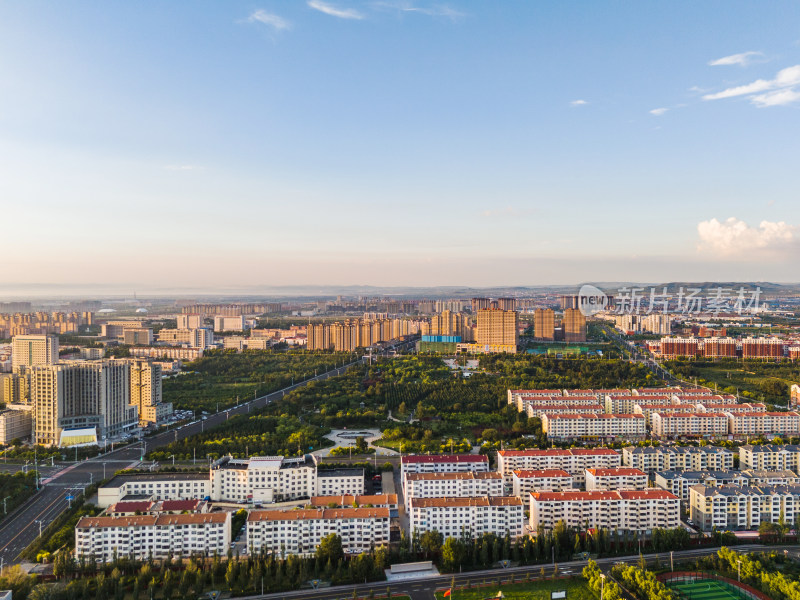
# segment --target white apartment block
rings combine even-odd
[[[438,531],[446,539],[467,537],[476,538],[486,533],[493,533],[500,537],[504,537],[508,533],[512,540],[523,535],[525,523],[524,507],[521,499],[514,496],[510,497],[499,496],[491,497],[478,497],[446,498],[416,498],[408,510],[410,522],[409,527],[411,535],[421,535],[428,531]]]
[[[270,503],[315,496],[362,495],[365,488],[363,469],[346,469],[318,470],[314,457],[310,455],[296,458],[288,458],[280,456],[260,457],[252,457],[248,459],[236,459],[229,457],[224,457],[212,463],[210,472],[211,486],[211,500],[218,501],[222,500],[241,503]]]
[[[30,367],[42,365],[53,365],[57,363],[59,359],[59,344],[57,336],[47,335],[17,335],[12,338],[12,369],[15,373],[19,367]]]
[[[19,406],[21,409],[6,409],[0,410],[0,444],[8,446],[16,439],[25,440],[31,437],[32,429],[32,411],[28,405],[8,405],[12,407]]]
[[[173,360],[192,361],[203,356],[203,348],[187,348],[156,346],[151,347],[133,348],[128,349],[132,357]]]
[[[656,471],[679,470],[687,470],[696,471],[713,470],[717,471],[732,470],[734,465],[734,453],[724,448],[712,446],[692,447],[639,447],[629,446],[622,449],[622,461],[624,466],[636,468],[648,473]]]
[[[75,527],[75,558],[99,559],[103,562],[110,562],[117,557],[126,557],[139,560],[163,559],[169,556],[180,557],[225,555],[231,538],[231,512],[213,513],[126,516],[120,517],[82,517]]]
[[[545,414],[550,415],[593,414],[603,414],[605,408],[596,402],[593,404],[565,404],[555,405],[543,404],[536,402],[532,402],[527,405],[526,411],[529,418],[533,417],[542,418]]]
[[[712,406],[717,406],[729,404],[736,404],[737,400],[736,396],[727,394],[710,394],[705,395],[686,393],[674,395],[674,403],[685,405],[703,405],[707,407]],[[722,412],[713,410],[709,412]]]
[[[684,414],[689,414],[698,412],[699,408],[694,405],[687,405],[671,404],[663,405],[659,404],[651,405],[642,405],[636,404],[634,407],[634,414],[642,414],[645,418],[647,429],[652,429],[652,414],[659,413],[663,415]]]
[[[673,529],[679,526],[679,500],[675,495],[663,490],[650,489],[639,491],[538,492],[530,494],[530,529],[535,532],[541,527],[546,530],[552,530],[559,521],[564,521],[570,528],[582,530],[588,527],[644,533],[655,528]]]
[[[746,479],[746,485],[755,486],[777,486],[796,485],[800,484],[800,478],[794,471],[788,470],[783,470],[773,471],[763,470],[748,469],[740,471]]]
[[[728,435],[728,417],[721,413],[711,413],[693,412],[691,413],[676,413],[672,414],[662,413],[655,413],[651,414],[652,436],[661,439],[668,439],[682,437],[707,438],[716,438]]]
[[[243,315],[235,316],[215,315],[214,320],[214,332],[233,331],[243,331],[245,328],[245,321]]]
[[[795,485],[783,486],[729,486],[711,487],[697,485],[690,488],[690,517],[704,531],[718,530],[725,531],[757,530],[762,522],[779,523],[781,519],[790,524],[795,523],[795,518],[800,510],[800,486]]]
[[[200,329],[204,327],[204,315],[199,313],[186,313],[184,314],[178,314],[176,318],[177,324],[177,329]]]
[[[672,395],[666,394],[662,394],[643,396],[634,395],[628,396],[612,395],[610,394],[605,396],[604,401],[605,412],[608,414],[633,414],[636,405],[642,406],[659,405],[667,405],[672,404]]]
[[[351,508],[284,510],[256,510],[249,513],[247,521],[246,540],[251,553],[267,552],[276,555],[291,555],[306,556],[314,554],[322,539],[331,534],[335,534],[341,537],[343,550],[347,554],[357,554],[388,545],[390,540],[390,508]]]
[[[523,498],[527,498],[531,492],[544,491],[563,491],[573,489],[573,477],[567,472],[561,469],[529,470],[518,469],[513,472],[512,477],[512,494],[517,497]]]
[[[696,405],[698,411],[702,412],[725,413],[729,413],[733,414],[758,412],[762,413],[766,412],[766,405],[762,403],[722,404],[701,403]]]
[[[441,473],[464,472],[489,472],[488,456],[483,455],[458,454],[454,455],[413,455],[401,457],[401,478],[411,473]]]
[[[677,495],[683,502],[688,502],[690,489],[696,485],[702,485],[710,487],[715,487],[725,485],[739,485],[744,486],[749,484],[748,477],[739,471],[690,471],[675,470],[655,472],[655,486]]]
[[[158,332],[158,339],[159,343],[170,345],[183,345],[191,348],[206,349],[214,343],[214,335],[212,329],[200,328],[195,329],[163,329]]]
[[[756,436],[760,435],[769,436],[775,435],[786,436],[800,436],[800,413],[794,412],[747,412],[734,414],[728,412],[728,417],[730,424],[730,433],[737,437]]]
[[[574,448],[570,449],[524,450],[500,450],[497,454],[497,469],[503,476],[507,484],[511,485],[514,470],[564,470],[573,477],[573,483],[576,487],[582,485],[585,481],[585,471],[589,468],[611,468],[621,466],[621,455],[612,449],[604,448]]]
[[[36,366],[30,369],[31,402],[34,407],[34,443],[50,446],[60,446],[62,434],[65,430],[94,429],[98,439],[116,437],[135,429],[139,424],[138,407],[129,404],[130,396],[130,378],[129,365],[123,360],[104,360],[87,362],[78,361]]]
[[[620,467],[616,468],[591,468],[586,470],[586,491],[642,490],[648,488],[648,475],[642,471],[638,469],[627,467]]]
[[[201,499],[211,496],[211,484],[208,473],[156,473],[126,474],[116,475],[104,485],[98,489],[98,500],[97,505],[101,508],[106,508],[118,502],[126,496],[143,496],[155,501],[162,500],[184,500]]]
[[[496,472],[456,472],[454,473],[409,473],[404,480],[403,491],[406,505],[410,504],[415,498],[436,497],[463,497],[486,496],[503,496],[504,481],[502,475]]]
[[[739,448],[740,469],[773,470],[791,470],[800,474],[800,446],[796,445],[744,445]]]
[[[646,423],[643,415],[629,414],[596,414],[592,415],[542,415],[542,428],[548,439],[565,441],[576,440],[615,440],[619,439],[630,440],[643,440],[646,435]]]

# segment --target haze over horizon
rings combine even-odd
[[[798,281],[800,248],[797,156],[800,97],[800,4],[786,1],[766,5],[741,2],[638,4],[441,3],[418,0],[271,2],[130,5],[122,2],[53,4],[37,2],[0,4],[0,190],[4,220],[3,294],[34,292],[43,284],[78,289],[100,282],[109,289],[222,289],[288,285],[473,286],[564,285],[589,281]]]

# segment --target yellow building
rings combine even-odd
[[[478,311],[476,338],[477,346],[492,347],[513,347],[513,350],[501,350],[516,352],[518,341],[518,313],[514,311],[506,311],[498,309],[483,309]]]
[[[571,308],[567,308],[564,312],[563,326],[564,328],[564,338],[566,342],[585,342],[587,330],[586,325],[586,318],[580,310]]]
[[[553,310],[548,308],[549,309],[536,309],[534,312],[534,337],[538,339],[547,340],[554,340],[555,322],[555,315]]]

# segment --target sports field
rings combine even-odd
[[[677,597],[681,600],[741,600],[746,598],[745,594],[736,588],[724,582],[711,580],[701,580],[690,582],[667,582],[666,585],[671,589],[677,592]]]

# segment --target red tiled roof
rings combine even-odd
[[[467,463],[476,462],[485,463],[489,461],[486,455],[458,454],[460,455],[411,455],[403,457],[401,462],[411,464],[440,463]]]
[[[542,470],[516,470],[512,472],[519,478],[551,478],[556,477],[571,478],[571,475],[566,471],[558,469],[546,469]]]

